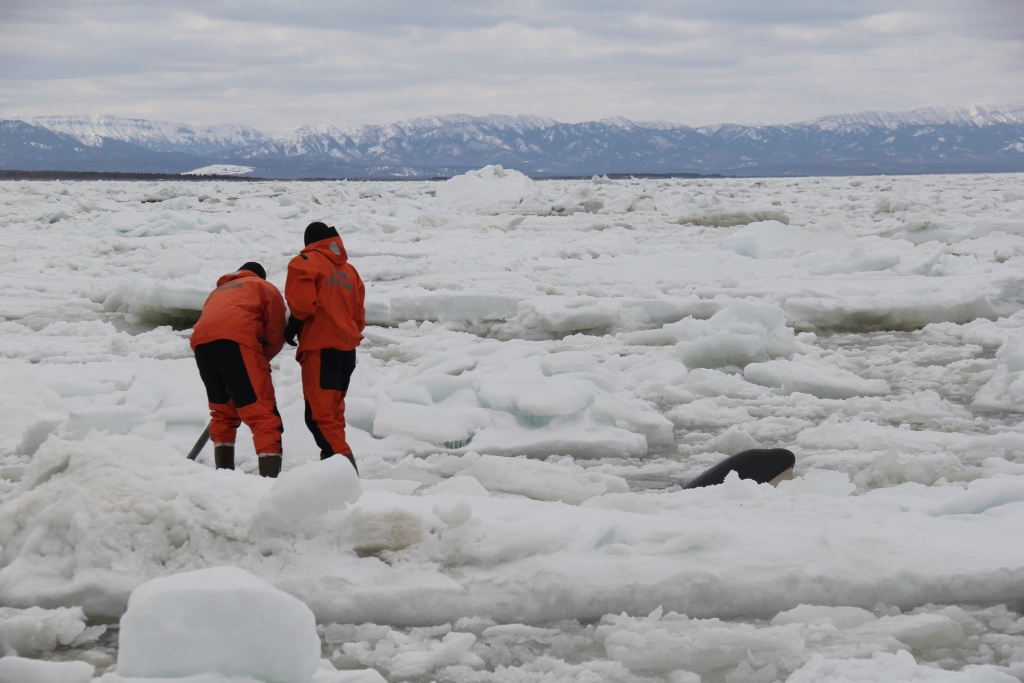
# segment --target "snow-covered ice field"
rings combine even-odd
[[[325,657],[337,669],[374,668],[391,681],[649,681],[662,683],[808,681],[1024,681],[1024,175],[773,179],[534,181],[490,167],[446,182],[1,182],[0,203],[0,651],[45,659],[82,659],[113,683],[118,621],[134,588],[156,577],[212,566],[239,566],[303,601],[316,615]],[[214,471],[210,445],[194,464],[184,457],[207,421],[205,394],[188,347],[189,329],[217,277],[255,259],[282,290],[287,261],[302,248],[302,229],[316,219],[336,226],[367,285],[368,321],[346,410],[364,492],[355,505],[317,515],[275,516],[245,428],[238,435],[238,472]],[[797,455],[797,478],[774,488],[736,479],[705,490],[679,486],[727,455],[752,447],[787,447]],[[299,368],[290,346],[271,364],[284,423],[284,473],[319,456],[304,424]]]

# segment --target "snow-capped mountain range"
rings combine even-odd
[[[227,150],[247,147],[269,141],[273,136],[250,127],[241,125],[198,126],[141,119],[130,119],[107,115],[40,116],[33,118],[27,122],[54,132],[71,136],[83,144],[91,146],[101,146],[104,138],[117,140],[140,146],[154,152],[184,152],[202,156]]]
[[[588,175],[598,173],[713,173],[747,175],[1024,171],[1024,106],[979,104],[968,107],[931,107],[899,112],[868,112],[832,115],[800,123],[776,125],[721,124],[696,128],[662,121],[640,122],[618,117],[569,125],[544,117],[491,115],[478,117],[460,114],[419,118],[389,124],[354,127],[304,126],[286,133],[266,133],[244,125],[201,126],[107,116],[60,116],[0,120],[0,168],[27,170],[85,170],[180,173],[212,165],[243,165],[254,169],[251,175],[266,177],[397,177],[449,175],[496,162],[535,175]]]

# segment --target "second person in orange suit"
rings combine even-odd
[[[284,337],[293,346],[298,335],[297,358],[300,364],[305,405],[305,421],[321,451],[321,460],[339,454],[349,459],[354,468],[356,463],[345,434],[345,398],[356,363],[356,349],[363,338],[361,333],[365,326],[364,285],[356,270],[348,261],[344,246],[336,229],[316,221],[306,228],[304,236],[305,249],[289,263],[285,291],[290,314]]]

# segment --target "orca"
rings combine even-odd
[[[776,485],[783,480],[792,478],[795,461],[794,453],[786,449],[778,448],[774,449],[754,449],[741,452],[728,458],[706,470],[682,488],[687,489],[698,488],[722,484],[729,472],[735,471],[741,479],[751,479],[759,483],[769,483]]]

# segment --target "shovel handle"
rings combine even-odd
[[[209,440],[210,436],[210,424],[208,423],[201,435],[187,456],[189,460],[195,460],[203,448]]]

